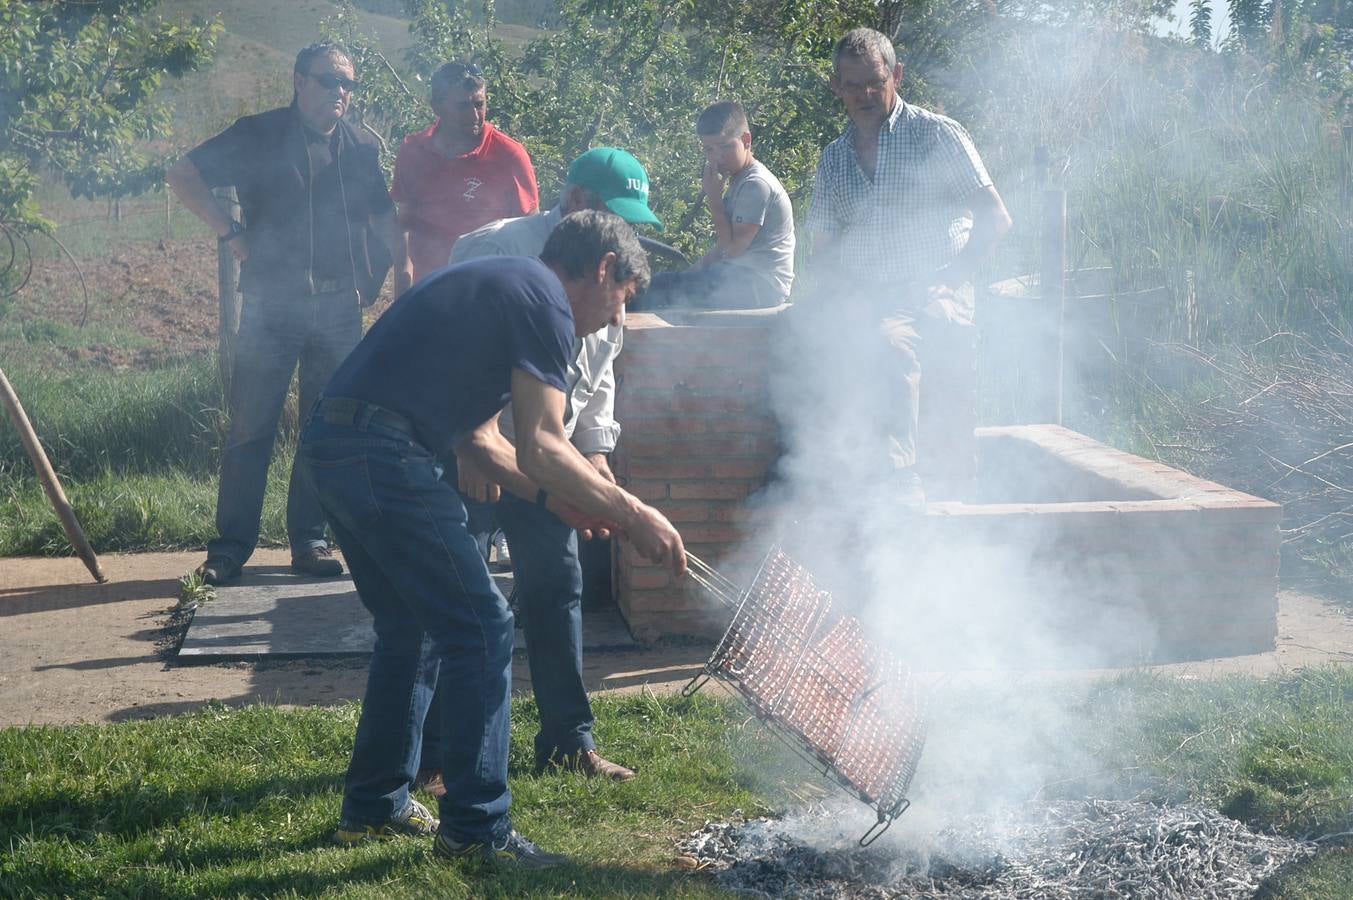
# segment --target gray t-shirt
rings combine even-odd
[[[793,261],[795,242],[792,204],[779,180],[761,163],[755,159],[731,179],[722,199],[724,210],[731,223],[753,223],[761,226],[749,246],[742,254],[728,259],[727,263],[745,266],[767,277],[787,296],[794,280]]]

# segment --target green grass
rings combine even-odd
[[[1256,900],[1332,900],[1353,897],[1353,847],[1338,847],[1327,852],[1278,876],[1256,894]]]
[[[1283,678],[1259,681],[1248,677],[1184,680],[1146,674],[1127,675],[1100,683],[1086,699],[1092,755],[1123,771],[1123,789],[1146,789],[1165,799],[1191,796],[1217,803],[1224,812],[1253,826],[1306,838],[1353,829],[1353,670],[1332,668],[1305,670]]]
[[[596,700],[599,739],[614,757],[638,766],[642,777],[629,785],[530,774],[536,708],[528,698],[514,701],[510,762],[516,826],[548,849],[569,854],[577,864],[559,873],[529,877],[437,861],[425,841],[400,841],[355,850],[329,847],[358,708],[283,709],[262,704],[232,710],[216,703],[190,715],[116,724],[0,730],[0,866],[0,896],[314,896],[375,897],[417,893],[440,896],[724,897],[705,880],[672,870],[672,840],[710,820],[784,810],[793,791],[816,777],[781,748],[735,704],[699,696],[691,700],[642,694]],[[1051,757],[1077,746],[1110,778],[1093,786],[1049,772],[1045,797],[1132,794],[1167,801],[1202,799],[1255,826],[1308,837],[1353,829],[1353,671],[1324,668],[1269,680],[1239,678],[1187,681],[1135,674],[1044,695],[1071,723]],[[1294,900],[1345,896],[1353,877],[1353,853],[1336,846],[1276,879],[1262,896]],[[976,705],[948,704],[968,718],[998,719],[1018,696],[998,690],[972,696]],[[1235,802],[1257,791],[1268,798],[1263,807]]]
[[[146,371],[112,372],[87,366],[59,372],[45,365],[20,364],[7,370],[81,524],[96,552],[185,549],[204,546],[214,534],[218,460],[221,440],[217,376],[214,359],[188,360]],[[69,552],[68,542],[14,430],[6,419],[0,429],[0,555],[59,555]],[[270,469],[261,525],[262,545],[285,544],[285,500],[296,438],[293,410],[283,427]]]
[[[63,487],[92,546],[98,552],[129,552],[202,548],[216,535],[214,523],[217,487],[215,474],[192,475],[172,470],[151,474],[101,473],[91,478],[63,479]],[[17,482],[0,478],[0,557],[26,555],[68,555],[69,544],[47,498],[34,479]],[[278,448],[270,468],[260,529],[260,546],[285,546],[285,500],[292,459],[291,448]]]
[[[215,471],[221,399],[214,359],[193,359],[143,371],[110,371],[89,367],[62,369],[41,365],[6,366],[6,373],[59,475],[84,479],[108,472],[142,474],[174,470],[203,475]],[[0,431],[0,476],[32,472],[15,430],[7,427]]]
[[[670,872],[671,837],[739,809],[755,813],[765,809],[735,775],[765,739],[738,731],[739,711],[708,700],[657,699],[649,695],[597,703],[607,748],[642,767],[643,779],[628,786],[560,776],[530,777],[534,705],[517,700],[511,759],[515,825],[546,847],[573,855],[579,865],[548,875],[493,874],[433,859],[428,841],[400,841],[353,850],[329,846],[358,708],[284,710],[262,705],[234,711],[214,705],[192,715],[108,726],[0,730],[0,844],[10,851],[0,859],[0,897],[85,896],[190,897],[207,895],[384,897],[396,894],[440,896],[714,896],[702,882]]]
[[[114,326],[95,329],[81,329],[77,324],[57,321],[45,318],[33,318],[15,315],[0,318],[0,345],[6,345],[7,360],[22,359],[27,356],[38,357],[48,350],[59,348],[81,348],[92,349],[98,346],[115,345],[122,348],[135,349],[153,346],[153,342],[148,338],[131,330]]]
[[[214,534],[218,460],[221,442],[218,384],[214,358],[181,361],[151,370],[112,372],[90,366],[63,371],[23,362],[6,370],[93,547],[99,552],[201,548]],[[58,555],[70,552],[67,540],[13,428],[6,418],[0,426],[0,555]],[[261,525],[261,545],[285,544],[285,500],[296,440],[295,409],[287,410],[270,469]]]

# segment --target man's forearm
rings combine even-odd
[[[186,155],[166,171],[165,181],[180,202],[219,236],[223,236],[229,232],[232,219],[216,198],[193,162]]]
[[[389,249],[393,266],[397,269],[403,269],[408,264],[408,246],[406,233],[400,225],[396,216],[392,211],[381,215],[374,217],[374,224]]]
[[[504,489],[522,498],[533,499],[538,491],[536,483],[523,473],[517,465],[515,446],[496,428],[496,420],[493,428],[477,430],[470,438],[455,447],[457,458],[466,459]]]
[[[640,504],[636,499],[601,476],[597,470],[565,437],[541,432],[529,446],[517,446],[517,461],[519,468],[546,491],[581,511],[625,529],[638,517]]]
[[[732,224],[727,215],[722,203],[722,199],[718,196],[706,195],[706,204],[711,214],[711,218],[714,226],[716,240],[715,245],[722,255],[733,239]]]
[[[807,233],[803,270],[796,280],[795,288],[798,295],[807,296],[827,290],[833,274],[837,236],[826,232],[814,232]]]

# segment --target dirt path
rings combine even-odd
[[[115,721],[181,712],[215,699],[235,705],[260,700],[289,704],[329,704],[360,697],[365,681],[364,659],[178,666],[164,657],[165,626],[178,595],[177,579],[201,561],[201,552],[101,556],[110,583],[94,585],[78,559],[0,558],[0,725]],[[1286,590],[1280,596],[1279,647],[1271,653],[1159,667],[1164,671],[1189,677],[1234,672],[1268,674],[1325,663],[1353,664],[1353,617],[1313,596]],[[645,650],[591,654],[586,661],[586,674],[591,690],[677,690],[700,668],[708,648],[686,644]],[[251,561],[262,565],[286,565],[286,551],[265,549]],[[529,691],[529,679],[519,659],[515,687]]]
[[[115,721],[187,711],[213,699],[237,705],[259,700],[289,704],[330,704],[360,697],[365,684],[366,660],[357,658],[306,661],[180,665],[164,657],[165,627],[178,596],[178,578],[201,562],[201,552],[101,555],[109,583],[94,584],[78,559],[0,558],[0,725]],[[647,684],[658,690],[677,690],[697,672],[709,650],[692,644],[641,652],[608,652],[587,658],[585,674],[591,690],[637,690]],[[289,560],[285,550],[261,550],[251,560],[251,565],[285,565]],[[520,659],[514,677],[516,690],[530,690],[529,678]]]

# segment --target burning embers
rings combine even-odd
[[[711,674],[732,685],[763,720],[787,738],[792,747],[823,767],[878,812],[878,822],[860,841],[868,845],[908,806],[905,794],[916,768],[924,742],[924,711],[909,670],[890,654],[866,640],[857,621],[849,616],[830,622],[831,596],[817,587],[810,573],[775,546],[767,554],[751,586],[745,592],[698,559],[692,559],[692,575],[714,596],[737,609],[731,624],[702,673],[685,691],[692,694]]]
[[[722,886],[763,896],[854,898],[954,898],[958,900],[1064,900],[1131,898],[1135,900],[1216,900],[1252,897],[1263,881],[1285,865],[1314,851],[1313,845],[1281,837],[1258,834],[1213,810],[1192,806],[1161,807],[1137,801],[1084,800],[1054,803],[1001,818],[967,818],[926,839],[927,848],[910,847],[898,838],[863,850],[834,824],[842,815],[820,809],[784,820],[759,819],[743,823],[709,823],[679,844],[677,851],[694,859],[696,868],[714,870]]]

